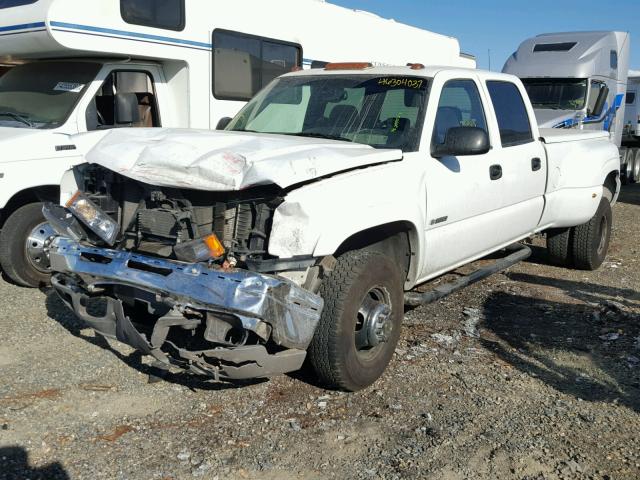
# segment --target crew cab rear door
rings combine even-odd
[[[539,223],[544,207],[544,199],[547,177],[547,168],[546,153],[541,141],[537,137],[537,128],[531,123],[536,120],[533,111],[522,86],[505,79],[487,79],[482,82],[488,100],[487,105],[489,129],[491,133],[492,153],[492,170],[500,172],[502,184],[502,200],[503,218],[508,219],[504,224],[495,227],[501,229],[505,240],[519,238],[533,232]]]

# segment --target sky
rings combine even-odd
[[[435,32],[455,37],[460,41],[462,51],[476,56],[479,68],[489,69],[489,49],[492,70],[501,70],[505,62],[523,40],[541,33],[587,30],[610,30],[627,31],[631,33],[631,69],[640,70],[640,0],[585,0],[579,1],[555,0],[345,0],[328,0],[329,2],[350,8],[370,11],[378,15]]]

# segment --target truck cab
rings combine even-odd
[[[575,32],[542,34],[524,41],[505,63],[503,72],[518,76],[524,84],[535,110],[537,122],[541,128],[574,128],[609,132],[613,143],[620,147],[622,138],[627,77],[629,66],[629,34],[625,32],[600,31],[596,32]]]

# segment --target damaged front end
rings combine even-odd
[[[324,302],[320,296],[280,275],[262,273],[270,264],[278,272],[277,263],[266,255],[267,228],[270,200],[226,203],[186,192],[146,191],[147,185],[118,179],[107,189],[94,186],[81,193],[88,203],[79,207],[80,214],[71,209],[46,204],[44,213],[60,235],[52,243],[50,254],[53,287],[67,305],[88,325],[104,336],[114,338],[152,356],[165,367],[174,366],[196,373],[226,379],[260,378],[296,370],[301,367],[321,314]],[[188,245],[209,236],[218,240],[225,255],[203,261],[185,261],[180,245]],[[96,237],[101,225],[92,230],[82,216],[87,210],[87,205],[94,209],[93,218],[105,214],[120,226],[118,238],[111,243]],[[304,270],[315,263],[313,259],[284,262]]]

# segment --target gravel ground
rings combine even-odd
[[[351,395],[317,388],[309,372],[238,384],[213,383],[185,375],[171,375],[163,381],[148,384],[149,362],[121,344],[105,341],[83,327],[52,293],[21,289],[0,280],[0,479],[230,479],[419,478],[445,480],[464,479],[640,479],[640,276],[639,261],[640,184],[626,188],[615,210],[614,237],[607,263],[597,272],[578,272],[547,266],[542,249],[537,247],[533,258],[436,304],[407,311],[400,347],[387,373],[373,388]]]

